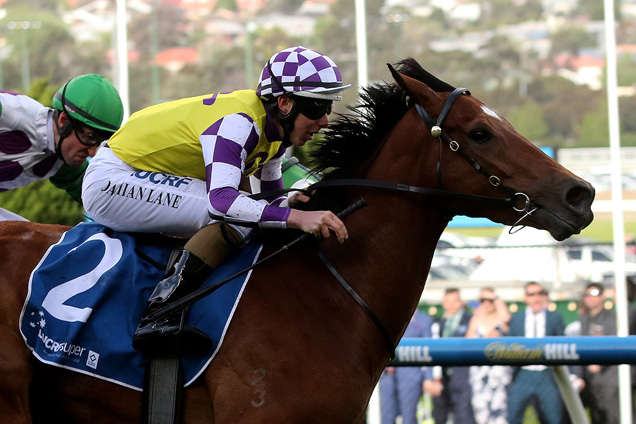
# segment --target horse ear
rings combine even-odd
[[[406,90],[404,81],[401,74],[397,71],[395,69],[390,63],[386,63],[393,77],[396,82],[401,88]]]
[[[435,98],[438,98],[438,94],[432,89],[425,84],[399,72],[390,64],[386,63],[396,83],[410,96],[416,99],[423,104],[425,104]]]

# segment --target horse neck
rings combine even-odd
[[[372,306],[393,335],[404,331],[421,296],[438,240],[449,219],[439,199],[417,194],[372,188],[354,189],[353,202],[361,195],[367,200],[368,206],[365,210],[353,215],[347,223],[349,230],[359,277],[353,277],[359,281],[356,287]],[[363,174],[363,178],[436,188],[435,166],[437,149],[421,145],[425,140],[413,140],[412,129],[404,125],[398,125],[390,137],[409,141],[405,143],[387,139]],[[427,155],[422,155],[422,151],[428,151]]]

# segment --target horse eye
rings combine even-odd
[[[482,143],[489,140],[491,137],[491,133],[486,130],[482,129],[477,129],[472,131],[471,131],[469,135],[472,140],[478,143]]]

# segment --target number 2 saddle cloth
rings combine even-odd
[[[148,299],[157,284],[164,276],[173,245],[170,238],[118,232],[95,223],[81,223],[64,234],[59,242],[51,246],[31,275],[28,294],[20,319],[20,329],[25,342],[39,360],[47,364],[72,370],[116,383],[137,390],[142,390],[147,357],[131,348],[132,336],[146,307]],[[187,323],[207,333],[213,341],[213,347],[207,352],[185,353],[182,359],[185,387],[193,382],[213,359],[220,346],[252,271],[234,279],[191,306],[187,313]],[[261,250],[261,245],[250,244],[218,267],[203,286],[225,280],[255,263]]]

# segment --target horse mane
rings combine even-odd
[[[349,113],[338,114],[336,120],[331,123],[324,133],[324,137],[313,145],[310,154],[309,165],[314,172],[321,173],[324,179],[353,178],[384,140],[390,131],[406,112],[411,105],[409,95],[396,84],[383,82],[362,88],[357,104],[347,107]],[[422,82],[437,92],[450,92],[455,89],[423,69],[415,59],[407,58],[394,65],[399,73]]]
[[[320,140],[313,144],[309,160],[309,167],[325,180],[354,178],[370,158],[392,129],[407,111],[412,104],[408,94],[398,84],[383,82],[362,88],[357,104],[347,107],[348,113],[337,115],[337,119],[331,122]],[[422,82],[437,92],[449,92],[455,90],[452,86],[442,81],[423,69],[415,59],[407,58],[395,64],[395,68],[399,73]],[[317,195],[318,199],[312,199],[310,208],[327,209],[335,210],[347,205],[331,204],[336,199],[329,200]]]

